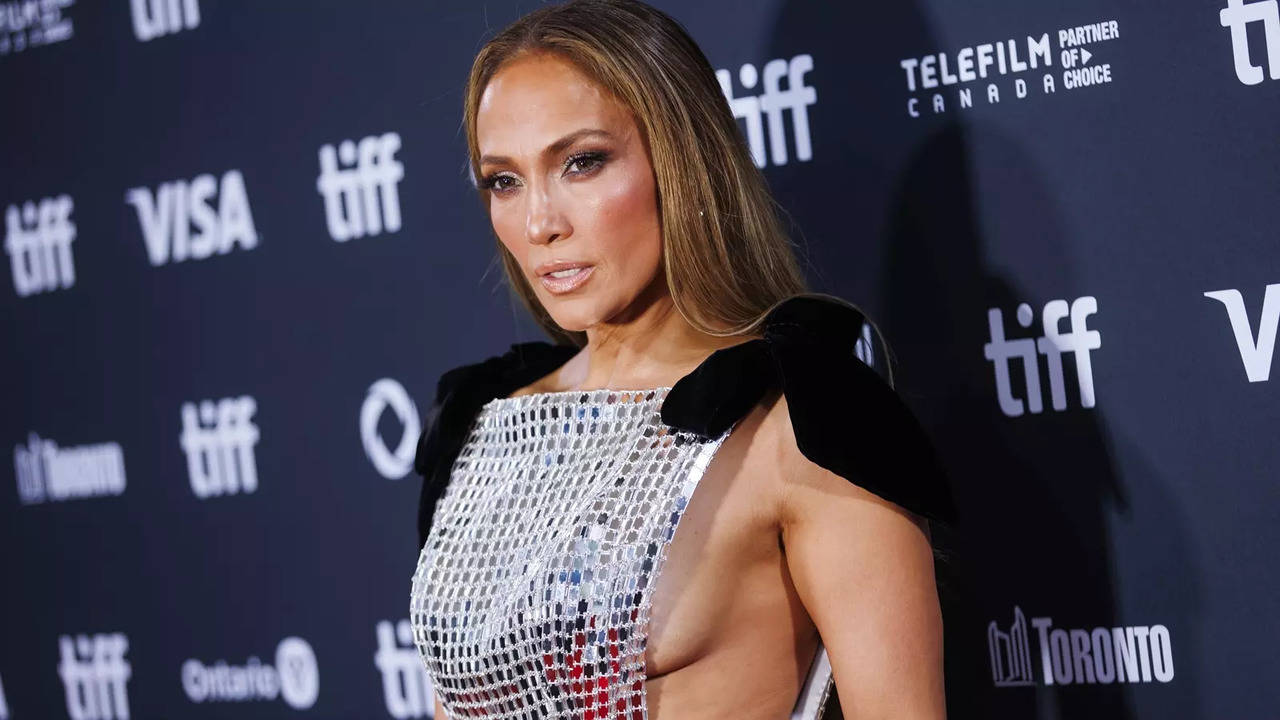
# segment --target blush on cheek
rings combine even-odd
[[[625,163],[611,175],[611,182],[601,188],[596,198],[594,212],[595,237],[601,238],[604,243],[625,245],[631,247],[657,233],[658,226],[655,188],[647,163],[642,168],[635,163]]]

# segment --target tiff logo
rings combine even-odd
[[[6,235],[4,247],[10,258],[14,287],[19,297],[70,287],[75,284],[75,269],[70,245],[76,236],[76,225],[70,220],[74,205],[71,196],[64,194],[54,198],[44,198],[38,202],[28,201],[20,207],[11,204],[6,211]]]
[[[994,620],[990,622],[988,628],[988,644],[992,675],[995,686],[1003,687],[1035,684],[1031,662],[1026,619],[1019,607],[1015,607],[1015,618],[1008,634],[1000,630]]]
[[[1276,0],[1261,0],[1253,2],[1242,0],[1227,0],[1227,7],[1220,10],[1220,26],[1230,29],[1234,63],[1237,76],[1242,84],[1253,85],[1261,83],[1264,78],[1263,68],[1252,64],[1247,28],[1250,23],[1260,22],[1264,25],[1265,51],[1270,80],[1280,79],[1280,6]]]
[[[756,166],[764,169],[766,162],[763,117],[768,119],[770,157],[774,165],[785,165],[789,160],[782,112],[791,111],[797,160],[807,161],[813,158],[807,107],[816,103],[816,89],[805,84],[804,75],[813,69],[813,58],[805,53],[789,59],[774,59],[765,64],[763,71],[763,91],[758,96],[750,94],[734,98],[730,71],[725,69],[716,70],[716,76],[735,118],[746,119],[747,138]],[[738,73],[739,81],[745,90],[753,91],[761,81],[755,65],[748,63],[741,66]],[[787,88],[783,90],[779,88],[780,79],[787,78]]]
[[[259,439],[259,428],[250,421],[256,411],[256,401],[249,395],[215,401],[205,400],[198,403],[184,403],[181,408],[182,426],[180,444],[186,454],[190,482],[195,495],[201,499],[244,492],[252,493],[257,489],[258,481],[254,452],[254,447]]]
[[[1228,289],[1204,292],[1204,296],[1221,302],[1226,308],[1238,348],[1249,382],[1264,382],[1269,379],[1280,317],[1280,283],[1266,286],[1256,339],[1251,329],[1241,292],[1236,289]]]
[[[202,174],[190,181],[178,180],[161,184],[154,193],[144,186],[127,190],[126,201],[136,208],[150,263],[155,266],[192,259],[206,259],[215,253],[226,254],[238,245],[247,251],[256,247],[258,241],[242,174],[237,169],[224,173],[220,182],[211,174]],[[217,207],[213,205],[216,195]]]
[[[393,628],[391,621],[379,621],[376,626],[378,649],[374,656],[375,664],[382,675],[385,702],[388,713],[397,720],[412,718],[430,717],[434,709],[435,697],[426,668],[413,644],[411,625],[408,619],[400,619]]]
[[[378,136],[368,136],[357,142],[343,140],[336,148],[331,144],[323,145],[319,151],[320,173],[317,179],[317,188],[324,201],[328,231],[333,240],[343,242],[353,238],[396,232],[401,228],[401,214],[397,186],[404,176],[404,167],[394,157],[401,147],[401,139],[397,132],[388,132]]]
[[[1067,407],[1062,355],[1068,353],[1074,355],[1082,408],[1092,408],[1095,404],[1095,397],[1090,352],[1102,347],[1099,331],[1087,329],[1087,317],[1097,312],[1097,300],[1090,295],[1075,299],[1069,306],[1065,300],[1054,300],[1045,304],[1041,315],[1044,335],[1040,338],[1005,339],[1003,314],[999,308],[988,309],[990,341],[983,346],[984,357],[993,363],[999,404],[1003,413],[1010,417],[1021,416],[1027,408],[1035,415],[1043,411],[1037,351],[1047,358],[1051,398],[1054,410],[1061,411]],[[1014,396],[1011,380],[1010,361],[1013,357],[1022,360],[1027,395],[1026,402]],[[1016,318],[1021,328],[1030,328],[1034,319],[1034,312],[1026,302],[1017,307]],[[1064,333],[1060,331],[1060,320],[1070,317],[1071,331]]]
[[[193,29],[199,25],[200,15],[198,0],[131,0],[130,5],[135,35],[139,41],[147,41],[168,34],[176,33],[186,29]]]
[[[124,657],[128,649],[128,639],[121,632],[89,635],[59,636],[60,660],[58,671],[65,688],[67,711],[71,720],[128,720],[130,716],[126,686],[131,674],[131,667]]]

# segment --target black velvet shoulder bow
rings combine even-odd
[[[466,440],[472,422],[484,404],[496,398],[503,397],[549,374],[572,358],[578,351],[576,347],[536,341],[512,344],[505,354],[492,357],[482,362],[456,367],[444,373],[438,380],[434,405],[424,423],[424,429],[418,441],[414,463],[415,471],[424,478],[418,513],[419,549],[425,544],[435,506],[448,483],[453,463]]]
[[[955,510],[946,476],[927,434],[893,388],[856,354],[865,319],[858,309],[822,296],[795,296],[778,305],[763,321],[763,337],[716,351],[672,387],[661,408],[663,423],[707,437],[716,437],[750,410],[769,388],[780,385],[786,399],[797,448],[811,461],[904,508],[936,520],[954,522]]]
[[[853,307],[822,296],[795,296],[777,305],[761,324],[763,337],[718,350],[673,385],[660,409],[663,423],[708,438],[717,437],[750,411],[771,387],[779,384],[785,396],[798,449],[811,461],[904,508],[936,520],[954,521],[955,511],[946,477],[926,433],[894,390],[855,354],[866,319]],[[425,478],[418,515],[419,548],[425,543],[435,505],[447,485],[453,462],[467,438],[471,423],[482,405],[550,374],[576,354],[578,348],[541,342],[514,343],[508,353],[447,371],[439,380],[435,403],[417,447],[414,469]]]

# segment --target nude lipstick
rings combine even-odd
[[[563,294],[571,292],[584,284],[593,272],[594,266],[587,263],[562,261],[560,262],[548,263],[538,266],[535,271],[543,285],[548,291],[554,294]]]

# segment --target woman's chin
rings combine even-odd
[[[583,332],[598,321],[590,313],[580,312],[575,309],[544,304],[556,325],[566,332]],[[557,299],[551,300],[558,305],[564,302]]]

